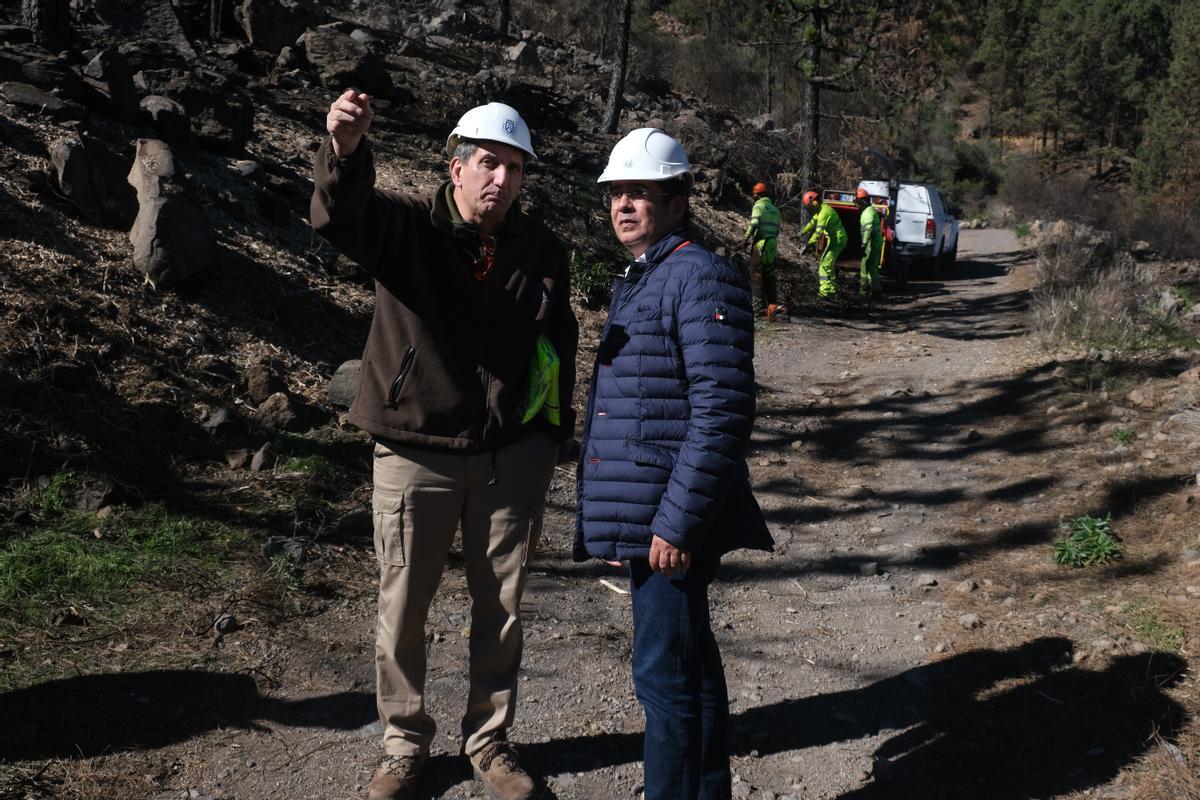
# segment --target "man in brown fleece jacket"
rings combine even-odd
[[[461,528],[466,575],[472,600],[469,667],[470,689],[462,725],[465,755],[492,796],[506,800],[532,796],[535,786],[505,735],[514,718],[522,641],[519,606],[527,575],[526,562],[540,535],[545,497],[560,443],[574,431],[570,407],[521,422],[538,335],[547,336],[560,358],[559,396],[570,402],[574,382],[578,327],[570,306],[568,258],[562,243],[545,226],[523,214],[516,201],[532,150],[528,128],[515,109],[495,102],[466,111],[447,140],[450,178],[430,198],[377,190],[368,133],[373,114],[368,96],[349,89],[332,102],[326,121],[329,135],[315,156],[311,218],[314,229],[375,277],[376,305],[362,360],[360,385],[348,418],[375,438],[373,504],[375,549],[381,572],[376,646],[377,702],[384,725],[384,759],[368,788],[371,800],[414,797],[418,774],[426,761],[436,725],[424,708],[425,620],[457,528]]]

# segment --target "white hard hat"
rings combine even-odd
[[[660,128],[640,128],[629,133],[616,144],[611,152],[607,166],[598,179],[597,183],[628,180],[661,181],[682,177],[690,184],[693,178],[688,157],[681,144]]]
[[[452,157],[460,141],[464,139],[476,141],[489,140],[512,146],[525,152],[532,158],[536,158],[531,143],[530,133],[528,127],[517,111],[509,105],[497,102],[490,103],[473,108],[463,114],[447,139],[447,154]]]

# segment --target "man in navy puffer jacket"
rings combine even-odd
[[[731,795],[728,743],[728,698],[720,655],[709,618],[708,589],[723,554],[740,547],[770,549],[772,542],[750,488],[744,456],[754,416],[753,323],[750,293],[744,276],[725,260],[685,237],[692,177],[685,150],[663,130],[646,128],[631,132],[615,146],[599,182],[606,185],[614,234],[634,258],[616,285],[591,384],[579,468],[575,557],[629,562],[634,623],[633,680],[646,716],[645,756],[645,800],[727,800]]]

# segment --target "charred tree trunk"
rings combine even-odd
[[[816,81],[808,80],[805,85],[802,110],[803,128],[801,147],[801,183],[805,190],[814,189],[818,176],[818,159],[820,115],[820,85]],[[808,38],[804,50],[804,56],[806,74],[811,77],[819,76],[821,63],[821,47],[819,21],[815,12],[810,10],[805,21]]]
[[[210,0],[209,9],[209,35],[211,40],[215,41],[219,40],[222,20],[223,6],[223,0]]]
[[[773,121],[773,88],[774,82],[773,59],[774,50],[773,47],[774,42],[767,42],[767,72],[766,81],[767,111],[768,117]]]
[[[510,4],[509,0],[499,0],[499,7],[497,27],[500,34],[507,35],[509,31],[510,17]]]
[[[68,48],[71,30],[69,0],[22,0],[21,11],[22,25],[33,32],[34,41],[42,47],[53,52],[59,52]]]
[[[621,0],[621,21],[618,35],[616,57],[613,64],[611,82],[602,127],[604,133],[613,134],[617,132],[623,103],[623,96],[629,52],[629,40],[633,0]]]
[[[801,183],[807,189],[813,188],[818,177],[818,168],[820,88],[818,84],[806,83],[803,105],[803,130],[801,146]]]

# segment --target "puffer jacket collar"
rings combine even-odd
[[[648,271],[667,259],[677,249],[688,240],[684,238],[683,231],[679,230],[669,234],[646,250],[644,254],[644,261],[633,261],[629,271],[631,275],[635,271],[643,272]]]

